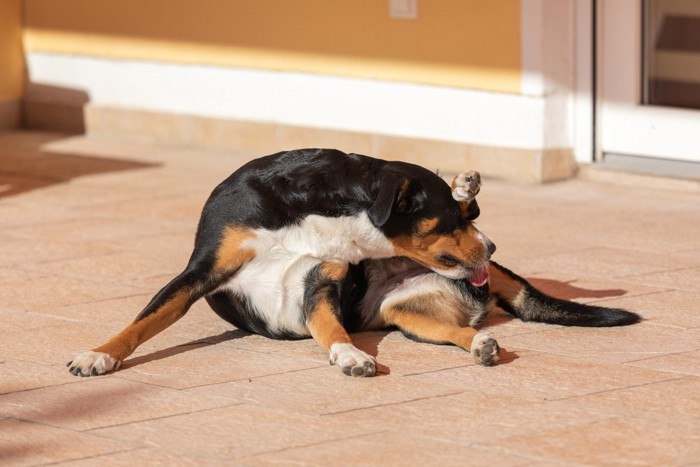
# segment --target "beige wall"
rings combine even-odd
[[[117,58],[130,58],[160,61],[303,71],[442,85],[512,93],[520,93],[520,0],[419,0],[418,20],[390,19],[386,0],[150,0],[26,0],[26,26],[25,45],[29,52],[43,51]]]

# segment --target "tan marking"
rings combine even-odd
[[[416,235],[421,236],[429,235],[428,234],[433,231],[439,222],[439,218],[435,218],[425,219],[420,221],[415,229]]]
[[[249,230],[232,227],[227,227],[224,231],[217,252],[217,257],[214,266],[215,271],[220,272],[236,269],[245,263],[252,260],[255,256],[255,250],[251,248],[243,248],[242,243],[248,239],[255,238],[255,234]]]
[[[470,352],[472,342],[478,331],[470,327],[461,327],[455,324],[443,322],[432,317],[404,310],[398,307],[388,307],[383,314],[388,325],[394,325],[407,332],[419,338],[435,342],[449,342]]]
[[[422,265],[442,269],[447,267],[436,259],[440,254],[450,254],[463,264],[475,266],[484,262],[487,253],[485,244],[477,237],[477,230],[470,226],[462,231],[458,230],[449,235],[430,234],[422,236],[417,235],[396,237],[390,240],[394,246],[396,255],[410,258]]]
[[[118,334],[111,338],[108,342],[92,351],[96,352],[106,353],[120,362],[132,354],[137,347],[174,323],[185,314],[190,297],[189,292],[180,292],[168,301],[156,311],[142,319],[134,322],[128,326]]]
[[[348,263],[342,263],[326,262],[321,265],[321,270],[324,275],[329,278],[336,281],[342,280],[346,276],[348,269]]]
[[[510,304],[515,304],[518,299],[522,300],[524,297],[523,286],[519,281],[515,280],[504,273],[498,268],[489,262],[490,286],[490,290],[493,295],[496,295],[503,299]]]
[[[307,321],[307,326],[312,337],[326,350],[330,350],[331,345],[339,343],[346,343],[351,344],[351,339],[333,312],[329,303],[325,299],[320,301],[316,308],[312,310]]]

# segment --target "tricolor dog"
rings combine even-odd
[[[522,319],[573,325],[609,326],[636,322],[639,316],[625,311],[590,307],[547,297],[516,275],[489,260],[496,247],[472,225],[480,210],[474,199],[481,185],[478,172],[465,172],[456,177],[451,187],[435,174],[416,165],[323,149],[306,149],[278,153],[250,161],[215,188],[204,207],[196,234],[194,250],[184,271],[160,290],[132,323],[106,343],[73,359],[68,365],[73,375],[92,376],[115,370],[137,347],[182,317],[196,300],[204,297],[217,314],[239,328],[273,338],[290,339],[312,337],[330,354],[330,361],[351,376],[373,376],[376,372],[376,360],[353,345],[347,331],[396,327],[410,337],[429,342],[455,344],[470,352],[477,361],[488,366],[499,360],[497,341],[475,329],[493,301]]]

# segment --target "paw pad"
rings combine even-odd
[[[500,348],[496,340],[492,338],[487,334],[483,333],[479,333],[474,338],[471,348],[471,352],[474,359],[477,363],[487,366],[493,365],[498,361]]]

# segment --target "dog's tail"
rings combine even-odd
[[[569,326],[603,327],[629,325],[639,322],[642,318],[637,314],[621,309],[593,306],[555,298],[548,295],[535,288],[523,278],[491,260],[490,265],[491,285],[491,293],[497,300],[497,305],[506,311],[524,321],[532,321]]]

